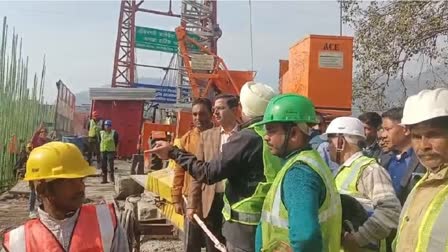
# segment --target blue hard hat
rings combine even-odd
[[[112,126],[112,121],[110,120],[105,120],[104,125],[111,126]]]

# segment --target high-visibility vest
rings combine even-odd
[[[320,176],[326,187],[326,195],[323,203],[319,210],[318,216],[321,230],[323,245],[323,251],[336,252],[340,251],[342,211],[341,207],[340,196],[337,190],[330,170],[319,155],[317,151],[313,150],[302,151],[289,159],[277,175],[266,197],[263,207],[261,222],[262,232],[262,251],[286,251],[290,246],[288,212],[281,198],[281,186],[285,175],[297,162],[304,163],[310,167]],[[300,188],[297,188],[299,194]]]
[[[224,219],[227,221],[231,220],[231,221],[249,225],[258,225],[261,217],[261,212],[264,200],[278,172],[282,166],[280,158],[272,155],[265,141],[263,139],[263,165],[265,181],[248,181],[248,183],[257,183],[254,192],[251,196],[236,202],[229,202],[228,198],[224,195],[224,206],[222,211]],[[265,134],[264,127],[251,125],[249,128],[253,128],[258,135],[263,138]]]
[[[355,198],[363,196],[357,188],[358,181],[360,178],[365,168],[366,168],[372,163],[376,163],[375,159],[364,156],[361,156],[352,163],[350,167],[342,167],[335,176],[335,180],[336,186],[340,194],[346,194],[351,196]]]
[[[114,208],[112,204],[101,204],[99,205],[83,205],[80,210],[78,218],[73,231],[69,247],[66,251],[73,252],[79,252],[102,251],[107,252],[111,251],[112,244],[117,224],[117,219]],[[40,251],[65,252],[64,248],[47,227],[45,227],[39,219],[33,219],[5,234],[3,245],[8,252],[33,252]]]
[[[101,139],[100,146],[100,152],[112,152],[116,151],[115,143],[114,138],[115,131],[113,130],[112,130],[108,132],[103,130],[103,131],[100,132]]]
[[[96,137],[99,131],[99,128],[96,121],[95,123],[95,120],[91,119],[89,122],[89,127],[88,136],[91,137]]]
[[[446,186],[438,192],[431,201],[424,215],[417,233],[415,235],[415,239],[417,239],[417,246],[415,250],[410,252],[448,252],[448,185],[444,185]],[[420,185],[428,177],[429,173],[426,173],[424,177],[418,182],[409,195],[403,207],[400,218],[399,227],[396,238],[394,242],[394,247],[400,243],[400,233],[403,228],[403,222],[405,222],[408,215],[408,208],[415,202],[413,202],[416,190],[418,190]],[[443,168],[448,170],[448,167]],[[431,198],[431,195],[427,196]]]
[[[361,198],[365,197],[361,193],[357,188],[358,182],[364,170],[371,164],[376,162],[375,158],[370,158],[365,156],[361,156],[352,162],[351,166],[347,167],[342,167],[336,175],[335,180],[336,186],[340,194],[345,194],[351,196],[355,198]],[[373,244],[374,247],[378,245],[379,251],[384,252],[386,251],[386,239],[379,241],[379,244]]]

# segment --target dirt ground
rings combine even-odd
[[[28,198],[21,196],[15,196],[5,193],[0,196],[0,237],[4,230],[9,228],[18,226],[25,222],[28,218]]]

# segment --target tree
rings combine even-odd
[[[354,54],[355,63],[354,94],[354,100],[362,109],[382,110],[393,104],[386,99],[388,90],[392,86],[400,85],[401,94],[393,94],[400,99],[396,102],[402,104],[408,94],[406,80],[418,77],[424,71],[432,71],[435,81],[431,81],[430,86],[447,85],[447,81],[440,77],[437,70],[448,65],[448,53],[447,49],[448,35],[448,1],[373,1],[368,3],[355,0],[342,1],[343,15],[343,21],[354,29],[355,33]],[[407,69],[409,65],[419,65],[419,70],[415,71]]]

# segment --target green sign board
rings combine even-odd
[[[136,35],[135,40],[136,44],[136,48],[158,51],[172,53],[178,53],[178,41],[175,32],[165,30],[161,30],[152,28],[142,27],[136,26]],[[192,50],[198,51],[200,49],[196,46],[192,44],[187,44],[188,48]],[[190,37],[196,40],[199,40],[199,36],[193,34],[189,34]]]

